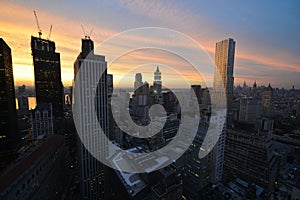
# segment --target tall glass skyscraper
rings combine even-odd
[[[213,93],[214,94],[213,99],[213,104],[218,107],[218,106],[227,108],[227,124],[225,123],[219,138],[213,150],[213,164],[214,162],[213,176],[212,180],[215,182],[221,181],[223,176],[223,171],[224,153],[225,147],[226,127],[231,120],[231,116],[233,97],[233,87],[234,79],[233,75],[234,65],[235,45],[235,41],[231,38],[221,41],[216,43],[215,54],[215,68],[214,72]],[[224,103],[224,98],[226,100]]]
[[[220,100],[224,98],[217,98],[222,94],[222,90],[224,90],[227,98],[227,112],[231,112],[232,107],[233,95],[233,91],[234,79],[233,75],[234,65],[235,45],[235,41],[231,38],[221,41],[216,43],[215,54],[215,63],[214,80],[213,84],[214,90],[216,93],[216,98]],[[217,102],[217,103],[222,105],[222,102]]]

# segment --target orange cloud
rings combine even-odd
[[[31,9],[11,2],[0,2],[0,34],[12,49],[15,85],[27,84],[32,86],[34,80],[31,51],[30,48],[30,35],[37,35],[37,30],[34,16]],[[38,10],[38,15],[40,24],[43,31],[43,38],[47,37],[50,25],[53,24],[51,40],[55,41],[57,47],[56,51],[61,53],[62,80],[65,85],[71,85],[73,77],[73,64],[81,48],[81,38],[83,34],[80,26],[80,22],[60,16],[54,15],[44,10]],[[149,52],[137,52],[127,55],[127,59],[123,58],[114,64],[114,68],[110,69],[110,73],[114,74],[116,80],[120,80],[121,76],[134,66],[141,64],[142,60],[151,63],[161,63],[171,66],[195,84],[201,84],[202,78],[197,76],[190,70],[186,70],[187,63],[174,59],[168,55],[161,53],[161,55],[153,58]],[[169,27],[174,27],[174,29],[182,23],[192,23],[183,27],[193,27],[194,20],[190,20],[195,16],[191,16],[177,9],[170,4],[163,5],[159,2],[152,2],[144,1],[141,3],[122,1],[120,3],[128,9],[149,17],[157,19],[168,18],[167,22],[171,24]],[[236,60],[246,60],[252,63],[272,67],[273,70],[283,70],[287,71],[300,72],[299,62],[285,62],[291,58],[283,52],[275,50],[269,54],[261,55],[255,55],[255,52],[248,52],[245,47],[239,47],[237,40]],[[107,55],[116,53],[124,45],[130,45],[130,43],[149,44],[159,44],[171,47],[177,47],[189,49],[196,48],[200,48],[186,42],[174,39],[177,36],[171,35],[172,40],[154,39],[136,36],[128,36],[124,39],[127,43],[117,43],[106,49],[101,49],[99,53],[108,57]],[[95,25],[83,23],[88,27],[95,27],[93,37],[96,46],[100,42],[116,34],[116,31],[102,27],[100,28]],[[193,38],[213,57],[215,45],[216,41],[210,38],[209,33],[205,38],[189,31],[189,35]],[[235,83],[241,83],[245,79],[251,81],[259,79],[256,76],[244,74],[236,74]],[[254,71],[254,69],[236,64],[236,70],[242,70],[246,72]],[[203,76],[210,82],[212,82],[212,74],[207,74],[203,71]],[[176,84],[176,77],[174,76],[169,78]],[[200,20],[199,24],[206,24],[205,20]],[[166,71],[165,76],[170,72]],[[152,74],[149,79],[151,82]],[[148,72],[151,74],[152,69]],[[131,81],[128,85],[132,85]],[[262,82],[267,80],[261,80]]]

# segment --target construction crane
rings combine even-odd
[[[52,29],[52,24],[50,27],[49,34],[47,39],[50,40]]]
[[[34,13],[35,18],[38,30],[39,38],[41,38],[42,32],[41,28],[40,28],[37,15],[35,11],[33,11]]]

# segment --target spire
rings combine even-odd
[[[159,72],[159,66],[157,65],[156,73],[157,72]]]
[[[256,80],[253,85],[253,88],[256,88],[257,86]]]
[[[272,88],[270,84],[270,82],[266,90],[272,90]]]

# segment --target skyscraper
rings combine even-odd
[[[234,63],[235,45],[235,41],[230,38],[216,43],[215,56],[215,65],[214,76],[213,89],[214,95],[213,100],[213,104],[218,107],[219,106],[224,107],[224,100],[226,96],[227,118],[227,124],[225,123],[223,127],[222,131],[216,144],[213,150],[213,160],[214,164],[213,175],[213,179],[212,177],[213,182],[217,182],[222,180],[223,172],[223,167],[225,144],[226,126],[231,120],[231,116],[233,97],[233,86],[234,80],[233,73]]]
[[[80,105],[80,110],[77,117],[79,120],[79,126],[82,130],[76,130],[83,132],[84,129],[84,134],[88,134],[92,132],[96,126],[95,124],[91,124],[84,120],[85,119],[81,114],[89,110],[93,107],[85,101],[85,94],[93,94],[92,87],[89,86],[98,80],[98,86],[95,93],[96,103],[96,113],[90,113],[93,117],[97,118],[104,133],[108,136],[108,94],[107,71],[107,64],[103,55],[94,55],[94,42],[88,37],[87,37],[82,40],[82,46],[81,51],[74,64],[74,80],[79,79],[80,81],[75,83],[75,88],[74,93],[83,94],[78,98],[74,99],[76,104]],[[78,139],[79,169],[81,197],[84,199],[104,199],[104,174],[105,166],[99,161],[91,155],[79,138]],[[93,146],[98,151],[102,151],[101,155],[105,155],[104,150],[107,145],[102,141],[91,141],[87,145]],[[97,74],[102,74],[102,77],[97,77]],[[79,73],[80,68],[85,69]]]
[[[61,76],[60,55],[59,53],[55,52],[55,43],[52,41],[32,36],[31,37],[31,47],[33,59],[35,79],[35,83],[36,97],[37,104],[44,103],[52,103],[53,114],[56,118],[63,117],[63,88],[61,80]]]
[[[0,40],[0,145],[0,172],[15,156],[15,144],[18,130],[17,127],[17,119],[16,110],[15,93],[13,73],[12,62],[11,50],[9,46],[5,42],[1,37]]]
[[[267,88],[264,89],[262,97],[262,116],[265,117],[272,118],[273,114],[273,90],[270,84],[269,84]]]
[[[155,103],[162,103],[162,89],[161,72],[159,70],[159,66],[157,66],[157,68],[155,72],[154,73],[153,91],[153,92]]]
[[[134,87],[134,91],[138,88],[143,85],[142,78],[142,74],[140,73],[136,73],[135,78]]]
[[[223,40],[217,43],[216,42],[215,56],[215,60],[214,83],[214,89],[216,93],[216,97],[218,98],[218,95],[222,95],[222,88],[220,87],[224,87],[226,98],[227,96],[227,110],[230,114],[231,111],[233,98],[233,86],[234,82],[233,71],[234,65],[235,45],[235,41],[231,38]],[[221,104],[223,102],[216,102]],[[219,98],[220,101],[223,98]]]

